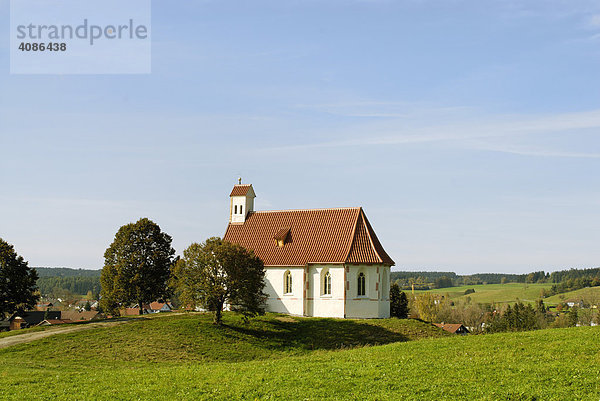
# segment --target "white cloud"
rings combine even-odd
[[[345,138],[313,143],[301,143],[267,149],[267,151],[278,151],[341,147],[384,146],[434,142],[452,142],[461,144],[467,148],[499,151],[536,156],[575,157],[596,158],[598,154],[561,151],[551,151],[540,149],[525,149],[493,146],[481,141],[477,146],[473,146],[473,140],[516,137],[536,134],[570,132],[583,129],[600,128],[600,109],[590,111],[528,116],[513,115],[496,117],[467,117],[459,121],[444,122],[438,118],[439,114],[433,113],[427,121],[412,121],[408,123],[402,119],[393,119],[364,123],[355,123],[342,129],[334,137]],[[433,126],[427,122],[432,120],[441,121]]]
[[[496,152],[507,153],[526,156],[552,157],[571,158],[583,158],[596,159],[600,158],[600,153],[569,152],[565,151],[557,151],[541,149],[535,149],[527,148],[521,149],[514,147],[502,147],[482,146],[477,148],[480,150],[486,150]]]
[[[600,14],[595,14],[588,19],[587,25],[592,28],[600,28]]]

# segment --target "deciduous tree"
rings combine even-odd
[[[429,292],[425,292],[415,297],[413,305],[421,319],[428,322],[435,322],[437,319],[437,314],[439,309],[439,305],[441,301],[439,297]]]
[[[169,235],[163,232],[157,224],[146,218],[142,218],[135,223],[131,223],[121,227],[116,234],[113,242],[105,252],[105,264],[101,274],[102,294],[102,306],[103,310],[114,313],[121,306],[137,302],[139,306],[139,313],[143,314],[143,304],[168,296],[168,282],[173,261],[174,250],[171,246],[172,239]]]
[[[214,324],[221,324],[222,311],[225,304],[229,305],[231,310],[243,313],[246,318],[258,314],[264,313],[264,306],[267,295],[263,293],[265,272],[263,262],[251,252],[240,246],[224,241],[217,237],[207,239],[203,244],[194,243],[185,250],[183,257],[175,266],[172,284],[176,291],[182,303],[188,305],[199,305],[210,311],[214,312]]]
[[[39,294],[36,290],[36,283],[38,276],[35,270],[28,267],[28,263],[20,256],[15,252],[14,247],[0,238],[0,318],[18,310],[22,310],[31,308],[35,305],[39,298]]]

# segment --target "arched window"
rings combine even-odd
[[[324,275],[323,282],[323,295],[331,295],[331,276],[329,271]]]
[[[240,211],[239,209],[240,214],[243,214],[242,210],[243,208],[242,204],[241,206],[240,204]]]
[[[284,294],[291,294],[292,292],[292,276],[290,271],[289,270],[284,273]]]
[[[361,272],[358,276],[358,288],[357,295],[360,296],[364,296],[366,293],[366,279],[365,274]]]
[[[235,205],[234,208],[234,214],[237,214],[237,205]]]

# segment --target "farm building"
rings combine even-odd
[[[390,269],[394,262],[383,249],[362,208],[339,208],[271,211],[254,211],[255,192],[252,186],[240,184],[234,186],[230,196],[230,218],[224,239],[250,249],[264,262],[266,273],[266,284],[265,291],[268,295],[267,307],[268,311],[303,316],[350,318],[388,318],[390,313],[389,301]]]
[[[464,325],[460,324],[452,324],[438,323],[434,323],[434,325],[442,329],[451,333],[456,334],[465,335],[470,333],[469,331]]]

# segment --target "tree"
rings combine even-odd
[[[413,304],[420,318],[421,319],[428,322],[433,322],[437,320],[437,314],[439,309],[439,305],[441,301],[438,296],[428,292],[425,292],[415,297]]]
[[[15,311],[28,309],[33,307],[39,299],[39,294],[37,291],[36,282],[38,278],[37,272],[33,269],[29,268],[27,262],[15,252],[14,247],[0,238],[0,318]]]
[[[262,292],[265,285],[264,278],[265,274],[263,262],[251,252],[240,246],[224,241],[217,237],[207,239],[203,244],[193,243],[184,252],[183,258],[175,265],[172,283],[181,302],[186,305],[200,305],[214,313],[214,324],[221,324],[223,307],[227,303],[231,310],[243,313],[245,318],[264,313],[264,306],[267,296]]]
[[[114,313],[122,306],[138,302],[139,314],[143,314],[143,304],[168,297],[168,289],[167,284],[169,279],[175,251],[171,246],[172,238],[161,230],[157,224],[146,218],[142,218],[135,223],[131,223],[121,227],[116,234],[114,240],[104,254],[105,264],[101,274],[101,298],[103,311]]]
[[[397,283],[394,283],[390,288],[390,316],[400,318],[407,318],[409,310],[408,303],[408,299],[405,292],[401,291]]]
[[[452,287],[453,285],[452,279],[444,275],[445,276],[440,277],[436,279],[435,280],[434,284],[436,288],[443,288]]]
[[[544,314],[548,311],[547,310],[544,303],[542,299],[538,299],[536,302],[536,312],[538,312],[542,314]]]

